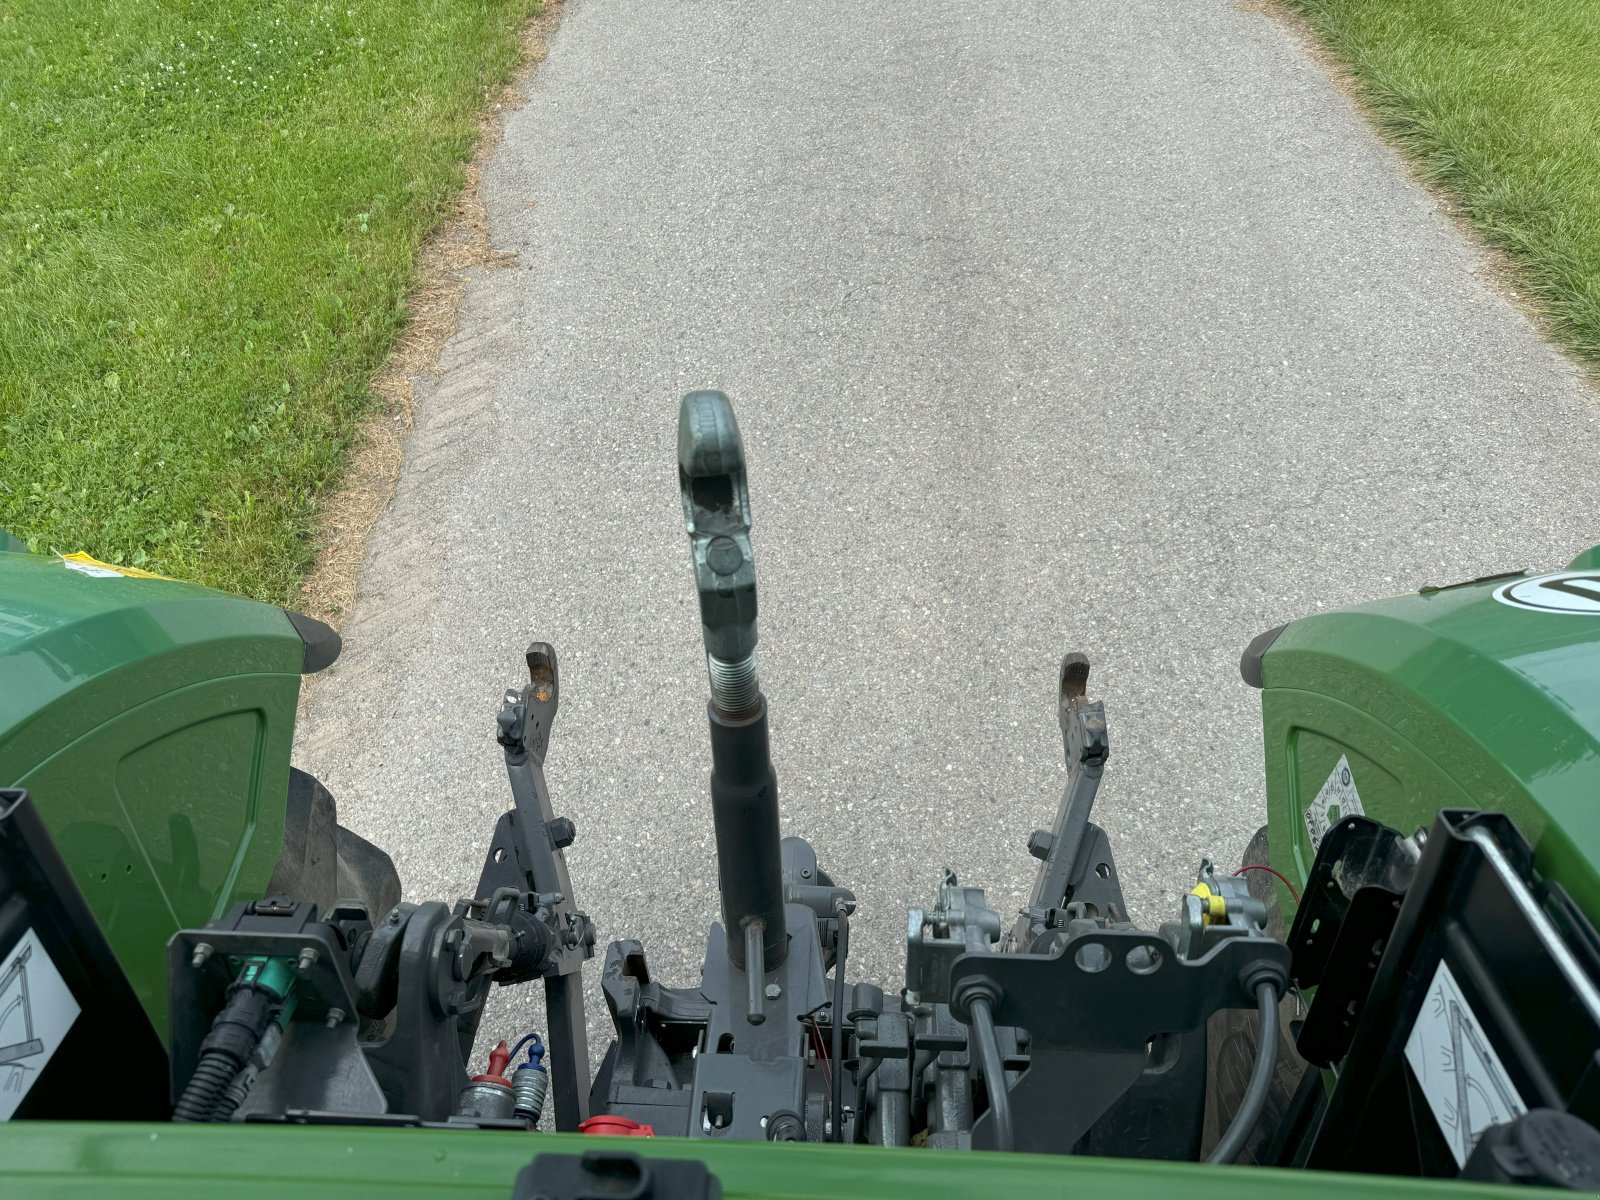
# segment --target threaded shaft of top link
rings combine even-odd
[[[755,709],[759,694],[756,655],[754,651],[747,657],[731,661],[707,655],[707,663],[712,704],[718,713],[726,717],[740,717],[748,714]]]

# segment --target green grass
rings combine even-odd
[[[310,536],[320,497],[339,476],[360,418],[372,405],[369,382],[401,326],[419,247],[458,192],[487,87],[507,78],[519,60],[518,28],[537,0],[0,0],[0,524],[38,550],[76,550],[276,601],[291,598],[312,555]]]
[[[1376,121],[1419,166],[1424,177],[1444,191],[1489,243],[1509,253],[1524,293],[1546,311],[1554,337],[1590,364],[1600,364],[1600,0],[1284,0],[1302,15],[1357,78]]]

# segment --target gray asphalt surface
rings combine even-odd
[[[1084,649],[1109,713],[1113,757],[1099,804],[1136,917],[1152,924],[1172,914],[1203,853],[1231,864],[1264,817],[1257,697],[1237,679],[1238,653],[1255,632],[1307,612],[1513,566],[1558,567],[1600,536],[1588,475],[1600,457],[1600,403],[1488,280],[1486,267],[1289,32],[1224,0],[716,4],[574,0],[485,181],[494,239],[519,265],[474,277],[439,380],[421,383],[416,428],[394,502],[372,540],[343,658],[317,690],[297,758],[332,787],[345,822],[391,850],[413,899],[469,892],[507,793],[492,714],[533,636],[560,651],[563,702],[546,768],[559,809],[575,817],[574,888],[606,939],[639,936],[664,982],[692,984],[718,900],[707,800],[703,660],[673,465],[676,406],[684,390],[715,385],[734,397],[749,451],[762,600],[762,656],[786,821],[860,897],[851,974],[896,986],[907,905],[930,903],[945,864],[1011,910],[1032,878],[1025,837],[1050,819],[1064,774],[1052,698],[1060,653]],[[507,1035],[541,1019],[534,996],[497,1000],[488,1028]],[[597,969],[590,973],[591,1039],[606,1038]]]

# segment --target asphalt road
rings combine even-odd
[[[475,276],[438,381],[421,381],[416,427],[393,504],[372,540],[343,657],[317,691],[297,757],[334,789],[344,821],[391,850],[413,899],[470,892],[507,791],[492,714],[534,636],[558,646],[563,693],[547,769],[559,809],[575,818],[574,888],[606,939],[638,936],[664,982],[692,984],[717,899],[706,785],[703,660],[675,476],[675,415],[684,390],[720,386],[734,398],[749,450],[762,609],[762,656],[786,821],[860,897],[851,973],[897,985],[906,906],[931,902],[944,865],[1011,910],[1031,880],[1026,834],[1049,821],[1064,774],[1053,706],[1055,663],[1067,648],[1087,651],[1110,718],[1112,760],[1099,805],[1137,918],[1152,924],[1172,914],[1203,853],[1231,863],[1264,818],[1257,696],[1238,681],[1238,653],[1254,633],[1306,612],[1515,566],[1559,566],[1600,537],[1591,481],[1600,453],[1600,403],[1490,282],[1489,270],[1289,33],[1225,0],[717,4],[574,0],[485,181],[494,239],[519,265]],[[507,1034],[540,1019],[537,1003],[498,1000],[489,1027]],[[590,975],[591,1038],[605,1030],[596,969]]]

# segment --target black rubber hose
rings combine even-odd
[[[235,985],[229,989],[227,1002],[214,1020],[210,1031],[201,1045],[197,1065],[175,1109],[173,1121],[183,1123],[197,1123],[211,1120],[225,1091],[251,1057],[272,1017],[273,1006],[279,999],[275,993],[253,983]]]
[[[842,1107],[844,1077],[843,1045],[845,970],[849,936],[849,918],[843,902],[836,902],[835,912],[838,925],[838,931],[832,1006],[833,1010],[832,1045],[831,1109],[833,1117],[832,1141],[844,1142],[844,1127]]]
[[[209,1121],[224,1091],[236,1076],[239,1068],[226,1053],[213,1050],[203,1054],[174,1112],[173,1121],[183,1123],[201,1123]]]
[[[999,1049],[990,1000],[984,996],[974,996],[970,1002],[971,1025],[982,1070],[995,1137],[995,1150],[1008,1152],[1014,1149],[1014,1134],[1003,1062]]]
[[[230,1083],[213,1107],[209,1120],[213,1123],[225,1123],[229,1122],[249,1092],[249,1084],[254,1081],[246,1074],[245,1070],[241,1070]]]
[[[1257,1054],[1245,1094],[1227,1130],[1206,1159],[1208,1163],[1232,1163],[1237,1159],[1247,1139],[1259,1123],[1275,1071],[1279,1037],[1278,989],[1273,983],[1265,982],[1257,986],[1259,1021]]]

